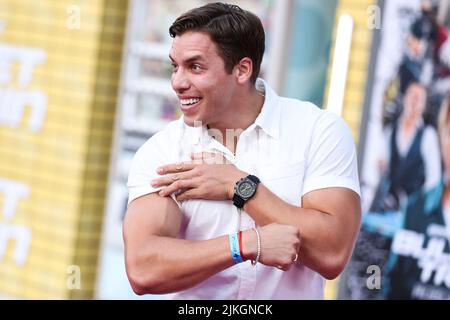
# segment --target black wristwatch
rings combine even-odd
[[[234,205],[238,208],[242,208],[247,201],[255,195],[258,185],[260,181],[257,177],[253,175],[248,176],[243,178],[236,182],[235,189],[234,187],[235,192],[232,200]]]

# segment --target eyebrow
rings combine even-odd
[[[202,61],[204,60],[203,56],[199,55],[194,55],[196,56],[193,56],[189,58],[184,60],[183,62],[184,64],[188,64],[194,61],[198,60]],[[172,62],[174,62],[175,61],[171,55],[169,53],[169,57]]]

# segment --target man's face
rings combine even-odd
[[[187,125],[193,126],[195,121],[201,121],[203,125],[210,124],[222,121],[227,117],[227,109],[229,105],[235,89],[235,79],[232,74],[228,74],[225,69],[225,65],[223,60],[218,54],[216,45],[206,33],[189,31],[175,37],[170,52],[173,69],[171,82],[172,86],[180,101],[180,108],[184,115],[184,120]]]
[[[426,43],[422,40],[417,38],[412,35],[409,35],[407,39],[408,48],[411,54],[417,59],[422,59],[425,51]]]
[[[418,84],[411,84],[407,90],[404,99],[404,110],[403,112],[405,117],[421,117],[425,109],[427,93],[424,87]]]

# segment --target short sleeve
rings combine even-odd
[[[129,191],[128,204],[132,201],[139,197],[156,192],[162,189],[161,187],[155,188],[151,186],[151,181],[159,177],[156,171],[158,167],[169,164],[172,162],[169,157],[165,156],[163,151],[156,143],[155,139],[152,138],[140,147],[134,156],[129,173],[127,185]],[[180,203],[176,200],[174,194],[172,197],[180,208]]]
[[[360,195],[360,189],[357,166],[357,159],[355,145],[349,128],[342,118],[334,114],[323,111],[315,123],[308,152],[306,155],[306,165],[304,181],[303,195],[311,191],[331,187],[342,187],[350,189],[354,191]]]

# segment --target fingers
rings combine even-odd
[[[267,248],[265,257],[268,258],[268,264],[283,271],[288,271],[294,265],[299,262],[301,246],[301,237],[298,227],[278,224],[271,224],[264,227],[264,231],[269,231],[262,236],[266,236],[272,241],[270,242],[278,244],[276,252]]]
[[[197,181],[193,179],[189,179],[187,180],[178,180],[172,183],[168,186],[160,191],[159,194],[161,196],[167,196],[173,193],[183,189],[192,189],[197,187],[198,185]]]
[[[194,172],[190,170],[185,172],[170,174],[165,175],[151,181],[151,186],[155,188],[159,187],[168,186],[174,182],[180,180],[188,180],[193,178],[196,176]]]
[[[173,173],[177,173],[189,171],[193,169],[200,164],[230,164],[227,158],[220,153],[204,152],[200,153],[195,153],[191,154],[191,159],[194,161],[189,161],[172,164],[165,165],[157,168],[157,173],[160,175],[165,175]]]
[[[191,154],[191,159],[192,159],[194,163],[199,164],[203,163],[208,164],[231,164],[228,160],[224,155],[220,153],[206,152],[203,152],[199,153],[195,153]]]
[[[275,267],[283,271],[288,271],[292,266],[298,262],[298,253],[297,253],[293,255],[292,255],[289,260],[285,260],[284,263],[280,264],[276,266]]]
[[[183,201],[191,199],[195,199],[198,197],[197,190],[195,189],[189,189],[185,191],[184,191],[176,196],[176,200],[179,201]]]
[[[193,169],[200,164],[228,164],[230,163],[226,157],[219,153],[204,152],[200,153],[195,153],[191,154],[191,159],[194,161],[189,161],[172,164],[165,165],[157,168],[157,173],[160,175],[165,175],[175,173],[187,172]]]
[[[291,265],[292,264],[287,264],[289,265],[279,266],[275,267],[283,271],[288,271],[290,269]]]
[[[172,173],[177,173],[189,171],[196,167],[197,164],[194,163],[190,161],[186,162],[181,162],[179,163],[162,166],[157,169],[157,173],[161,175],[164,175]]]

